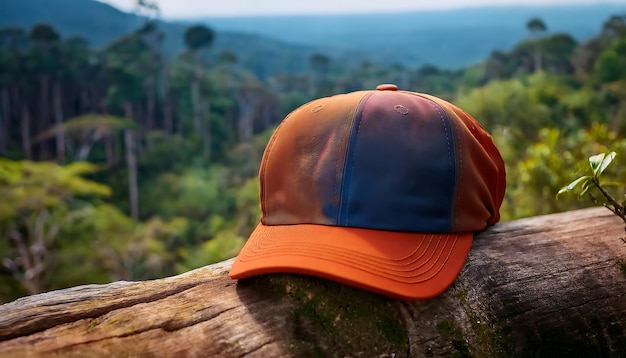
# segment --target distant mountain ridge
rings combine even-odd
[[[215,55],[226,49],[237,53],[241,64],[263,77],[280,72],[299,72],[307,69],[309,56],[316,52],[325,53],[338,63],[353,64],[369,60],[385,64],[400,63],[410,67],[431,64],[440,67],[462,67],[484,60],[494,49],[507,50],[528,36],[525,25],[530,17],[540,17],[546,22],[550,33],[566,32],[581,40],[597,35],[602,25],[612,14],[626,14],[626,4],[585,5],[541,7],[503,7],[479,8],[445,11],[414,12],[354,15],[232,17],[208,18],[162,23],[166,38],[165,48],[171,56],[184,48],[182,39],[186,27],[191,23],[203,22],[216,30],[215,42],[210,51]],[[65,36],[79,34],[88,39],[94,47],[102,47],[115,38],[137,29],[144,20],[136,15],[123,12],[106,4],[91,0],[0,0],[0,27],[17,26],[28,28],[39,22],[49,22]]]
[[[0,27],[22,27],[28,31],[35,23],[49,23],[65,37],[80,35],[86,39],[93,48],[102,48],[116,38],[138,29],[146,20],[133,14],[123,12],[112,6],[93,0],[0,0]],[[216,32],[215,41],[210,50],[210,54],[214,59],[221,52],[226,50],[235,52],[238,56],[241,64],[261,77],[266,77],[278,72],[298,72],[307,69],[309,56],[319,50],[314,46],[287,44],[282,41],[245,33],[238,33],[225,30]],[[172,56],[184,49],[183,35],[189,24],[162,21],[159,25],[165,33],[164,49],[168,55]]]
[[[197,19],[221,30],[243,32],[278,39],[286,42],[317,46],[331,46],[340,49],[368,52],[378,61],[396,61],[408,64],[421,64],[428,63],[445,67],[459,67],[483,60],[493,49],[508,50],[529,35],[525,25],[532,17],[539,17],[547,24],[549,33],[565,32],[582,41],[598,34],[603,23],[613,14],[626,14],[626,0],[623,4],[607,4],[556,6],[485,7],[438,11],[343,15],[232,17],[208,17]]]

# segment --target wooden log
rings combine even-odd
[[[623,223],[605,208],[593,208],[500,223],[477,235],[467,262],[455,284],[444,294],[432,300],[416,302],[398,301],[321,279],[287,274],[261,276],[236,282],[226,276],[232,260],[200,268],[178,276],[143,282],[119,282],[103,285],[87,285],[22,298],[0,306],[0,357],[136,357],[151,356],[202,357],[257,357],[318,356],[341,357],[425,357],[474,356],[478,357],[545,356],[617,357],[626,355],[626,248]]]

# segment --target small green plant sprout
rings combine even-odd
[[[557,200],[560,194],[579,190],[578,197],[580,200],[585,194],[589,196],[594,203],[605,207],[618,216],[626,223],[626,193],[620,204],[607,190],[606,187],[611,186],[619,186],[625,184],[614,182],[601,182],[602,175],[612,162],[616,156],[615,152],[609,153],[602,153],[589,157],[588,161],[591,172],[589,175],[585,175],[578,178],[559,190],[557,194]],[[592,189],[597,189],[604,198],[604,200],[600,200],[593,192]]]

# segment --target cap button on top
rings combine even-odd
[[[398,86],[394,84],[381,84],[376,87],[376,90],[381,91],[398,91]]]

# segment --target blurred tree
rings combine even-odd
[[[136,0],[136,14],[145,18],[145,23],[135,32],[149,47],[151,59],[154,68],[146,73],[144,85],[146,94],[144,121],[145,141],[148,150],[151,150],[153,144],[151,132],[155,129],[157,102],[160,102],[163,115],[164,129],[170,134],[173,129],[173,108],[170,93],[168,74],[168,62],[166,61],[163,46],[165,34],[160,27],[161,21],[161,12],[157,2],[148,0]]]
[[[239,62],[238,57],[234,52],[226,50],[226,51],[221,52],[219,56],[218,57],[218,63],[222,65],[231,66],[235,65]]]
[[[136,0],[136,14],[147,17],[149,19],[154,19],[160,17],[160,9],[156,1],[142,0]]]
[[[600,83],[608,83],[620,80],[626,78],[626,59],[619,49],[620,48],[611,48],[602,52],[598,58],[595,65],[595,73],[594,73],[596,80]],[[626,37],[624,43],[626,46]]]
[[[224,216],[212,216],[208,222],[205,231],[214,235],[203,243],[196,249],[184,248],[180,251],[181,259],[176,266],[177,272],[181,273],[191,269],[213,263],[219,262],[236,256],[243,246],[245,242],[245,238],[249,236],[258,223],[260,218],[260,208],[258,194],[258,178],[249,178],[242,187],[235,191],[235,209],[236,213],[231,220],[227,220]]]
[[[570,182],[572,177],[583,173],[586,168],[577,166],[592,153],[606,151],[609,146],[621,151],[626,150],[626,139],[620,138],[605,126],[596,124],[587,129],[581,129],[571,136],[564,136],[562,132],[557,129],[541,129],[538,142],[528,147],[518,158],[505,158],[507,165],[507,191],[502,211],[504,219],[508,219],[545,214],[589,206],[590,202],[581,202],[572,197],[555,200],[555,195],[559,189]],[[616,178],[623,178],[626,174],[626,168],[621,168],[614,174]]]
[[[87,114],[82,116],[71,118],[57,126],[51,127],[49,130],[42,133],[33,140],[36,142],[54,136],[60,130],[68,140],[67,144],[73,155],[73,159],[79,161],[83,161],[87,160],[94,145],[99,141],[111,135],[118,130],[132,129],[135,125],[135,123],[125,118],[118,117],[107,115]]]
[[[578,43],[570,34],[558,33],[541,40],[541,48],[543,49],[544,63],[542,66],[551,73],[572,74],[574,73],[574,68],[571,60],[578,47]]]
[[[255,115],[256,111],[262,103],[265,98],[267,93],[265,89],[258,79],[251,74],[244,74],[243,78],[237,86],[235,95],[239,109],[239,116],[237,122],[237,130],[239,142],[249,142],[252,138]]]
[[[436,93],[439,97],[448,98],[454,95],[457,90],[457,82],[459,78],[461,78],[462,71],[457,72],[447,69],[441,69],[431,65],[424,65],[419,67],[411,78],[411,88],[421,92],[430,93]]]
[[[137,144],[146,137],[145,131],[146,127],[142,122],[140,112],[142,108],[141,104],[146,102],[145,80],[158,69],[158,65],[150,51],[150,47],[142,37],[134,33],[117,40],[104,51],[106,74],[112,83],[109,87],[106,100],[108,108],[113,112],[137,123],[136,127],[126,127],[124,131],[124,145],[128,176],[128,185],[129,211],[133,219],[139,219],[139,211],[137,155],[142,148]]]
[[[105,205],[97,207],[96,214],[81,223],[85,229],[93,231],[93,248],[95,252],[95,257],[104,272],[106,272],[109,281],[130,280],[145,280],[170,275],[174,272],[166,267],[171,266],[172,255],[166,248],[167,243],[183,233],[187,224],[187,220],[177,218],[167,222],[160,219],[154,218],[142,223],[137,223],[121,213],[112,206]]]
[[[12,161],[0,158],[0,192],[3,199],[0,203],[0,233],[11,244],[1,253],[3,265],[26,290],[31,295],[48,289],[54,261],[53,249],[55,241],[62,229],[82,217],[92,215],[92,206],[77,199],[81,196],[106,196],[110,194],[110,189],[103,185],[84,179],[83,176],[93,173],[97,170],[96,166],[83,162],[76,162],[63,167],[50,163],[38,163],[27,161]]]
[[[506,68],[509,62],[509,57],[506,53],[496,50],[494,50],[485,62],[485,77],[487,81],[498,79],[503,79],[507,77],[511,70]]]
[[[538,131],[542,128],[550,126],[550,107],[538,101],[533,96],[532,88],[538,85],[519,79],[514,79],[505,81],[493,81],[482,87],[474,89],[464,94],[460,94],[455,103],[479,120],[483,126],[495,133],[506,133],[507,142],[498,145],[506,146],[517,152],[526,147],[528,142],[537,140]],[[538,79],[537,83],[542,83],[551,79]]]
[[[311,98],[320,96],[319,92],[321,83],[324,79],[329,70],[331,61],[329,57],[323,54],[319,53],[313,53],[309,58],[309,65],[311,72],[309,95]]]
[[[50,106],[51,108],[50,93],[53,87],[53,97],[59,99],[61,94],[55,92],[60,91],[60,85],[57,85],[60,56],[60,35],[50,24],[36,24],[31,30],[29,34],[29,39],[34,46],[29,57],[31,61],[32,70],[37,74],[39,83],[38,119],[34,124],[36,133],[43,131],[49,127],[51,123]],[[55,133],[57,138],[56,149],[57,158],[61,158],[63,150],[62,132]],[[46,160],[48,142],[40,142],[40,157]],[[54,119],[56,124],[60,124],[63,118],[61,116]],[[54,87],[51,83],[55,83]]]
[[[74,98],[80,104],[80,87],[85,86],[86,82],[86,73],[88,69],[89,52],[87,44],[85,40],[79,37],[71,37],[61,42],[60,46],[59,61],[63,64],[55,71],[55,75],[52,87],[53,99],[54,124],[52,125],[56,147],[56,158],[57,162],[62,163],[66,161],[66,134],[62,129],[65,119],[78,109],[65,105]],[[40,132],[39,136],[49,131],[49,128]]]
[[[626,119],[626,91],[626,30],[621,37],[611,38],[604,49],[597,58],[594,68],[595,70],[593,77],[595,84],[599,89],[598,93],[600,97],[610,123],[610,128],[618,133],[626,133],[626,129],[623,123]]]
[[[611,16],[608,20],[604,22],[602,29],[601,36],[607,38],[617,38],[626,36],[626,14],[621,15],[615,15]]]
[[[572,57],[572,61],[577,77],[582,78],[588,78],[593,70],[594,64],[598,55],[601,51],[602,46],[602,40],[597,37],[588,40],[577,47]]]
[[[400,89],[410,89],[409,72],[409,68],[401,63],[393,63],[390,69],[391,73],[392,83],[397,84]]]
[[[22,60],[27,41],[27,36],[25,31],[20,28],[5,28],[0,30],[0,155],[7,154],[13,128],[13,123],[12,119],[16,110],[20,107],[18,94],[19,88],[19,80],[22,70]]]
[[[544,35],[547,31],[547,27],[543,21],[539,18],[532,18],[527,22],[526,26],[534,40],[535,53],[534,56],[534,71],[542,71],[542,48],[540,40]]]
[[[309,84],[306,76],[301,74],[281,73],[273,77],[270,83],[273,90],[284,95],[289,94],[298,94],[310,99],[308,95]]]
[[[144,78],[145,104],[143,105],[144,111],[141,125],[143,126],[142,132],[145,133],[145,143],[148,151],[152,146],[152,142],[149,135],[155,128],[157,99],[162,102],[166,102],[167,93],[166,68],[163,58],[161,47],[164,35],[159,29],[156,21],[149,21],[136,31],[136,35],[142,39],[148,46],[148,50],[150,58],[147,62],[152,66],[144,73]]]
[[[194,128],[201,136],[203,140],[203,147],[206,160],[210,160],[211,154],[211,136],[210,119],[205,117],[210,117],[210,108],[209,101],[205,96],[203,100],[200,84],[200,81],[203,76],[202,64],[200,58],[200,54],[201,50],[209,47],[214,41],[214,31],[205,25],[193,25],[188,28],[184,35],[185,44],[192,56],[192,69],[193,74],[191,86],[193,120]]]

